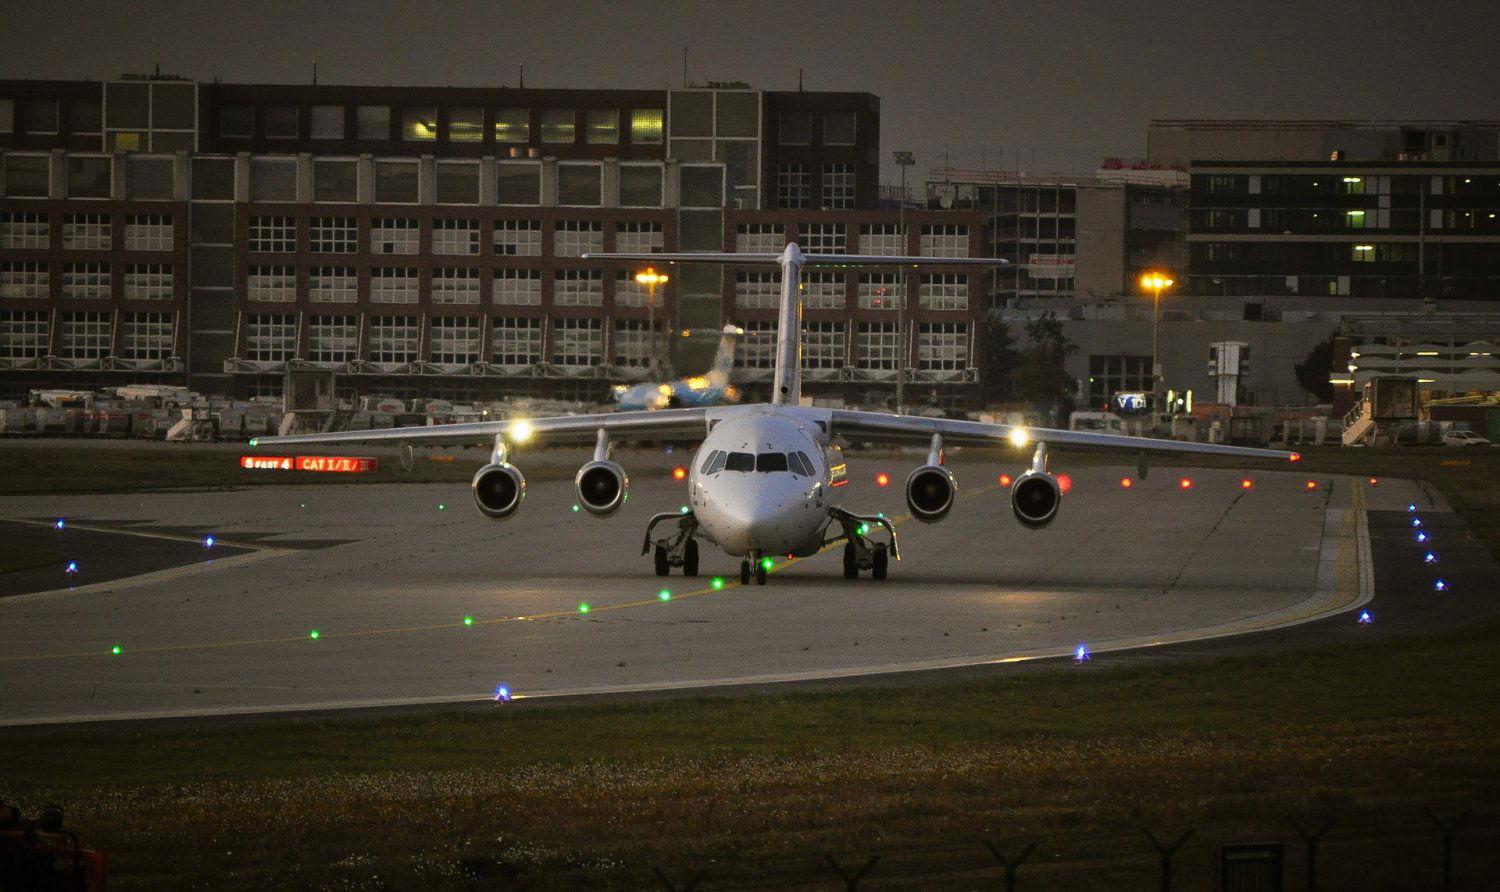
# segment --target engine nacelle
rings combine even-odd
[[[1032,529],[1042,528],[1054,520],[1060,507],[1061,489],[1055,478],[1047,472],[1032,470],[1019,476],[1011,486],[1011,501],[1014,514],[1021,524]]]
[[[515,513],[524,498],[525,492],[525,478],[516,467],[508,463],[486,465],[477,472],[470,484],[477,508],[485,515],[495,519],[505,519]]]
[[[958,486],[954,475],[943,466],[929,465],[917,469],[909,475],[906,485],[906,499],[909,510],[914,518],[925,523],[935,523],[946,517],[955,501]]]
[[[627,496],[628,478],[624,470],[618,463],[607,460],[597,460],[585,464],[575,476],[575,488],[580,505],[593,516],[609,517],[622,507]]]

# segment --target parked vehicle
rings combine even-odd
[[[1452,430],[1445,433],[1441,439],[1444,446],[1492,446],[1491,441],[1476,432],[1464,430]]]

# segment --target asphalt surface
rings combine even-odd
[[[917,460],[907,454],[854,458],[843,504],[898,518],[903,556],[886,581],[842,579],[838,551],[777,565],[767,586],[738,586],[737,560],[706,546],[700,578],[656,578],[639,548],[646,518],[682,504],[685,488],[669,478],[674,457],[640,454],[623,458],[632,475],[631,498],[620,514],[604,522],[574,510],[570,483],[533,483],[518,517],[497,523],[475,513],[462,485],[278,487],[213,492],[0,498],[0,518],[28,518],[89,570],[43,591],[1,577],[0,649],[0,725],[485,703],[501,685],[518,697],[545,701],[865,679],[886,684],[988,673],[1072,658],[1083,645],[1093,662],[1168,659],[1441,628],[1494,612],[1483,592],[1495,563],[1437,496],[1409,481],[1316,477],[1291,471],[1256,473],[1248,490],[1237,472],[1153,467],[1149,479],[1124,489],[1125,468],[1078,469],[1057,522],[1041,532],[1018,527],[995,480],[1002,467],[958,464],[962,500],[941,525],[907,522],[899,483]],[[1437,565],[1424,564],[1410,522],[1416,515],[1433,537]],[[56,516],[70,519],[62,534],[41,524]],[[880,470],[897,482],[884,489],[872,483]],[[178,559],[144,559],[153,548]],[[1439,569],[1448,591],[1433,591]]]

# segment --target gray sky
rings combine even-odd
[[[0,36],[0,78],[100,79],[149,70],[159,53],[163,70],[202,80],[308,83],[315,58],[321,83],[514,86],[524,63],[527,86],[655,88],[682,85],[684,46],[690,80],[743,80],[761,89],[796,90],[799,67],[807,90],[865,90],[881,96],[886,178],[894,176],[889,151],[906,147],[918,153],[918,172],[949,159],[954,166],[1084,172],[1105,156],[1143,156],[1147,123],[1151,118],[1500,118],[1495,39],[1500,30],[1500,3],[1456,0],[1332,2],[1227,2],[1223,0],[1114,2],[913,0],[905,2],[721,2],[682,0],[602,3],[518,0],[479,2],[101,2],[10,0]]]

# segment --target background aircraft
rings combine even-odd
[[[617,385],[612,391],[620,411],[655,410],[670,408],[715,406],[738,402],[740,392],[729,383],[737,341],[744,334],[744,330],[734,325],[726,325],[719,334],[720,342],[712,365],[706,374],[684,377],[661,383],[643,383],[631,386]],[[684,334],[691,334],[693,330],[685,330]]]

